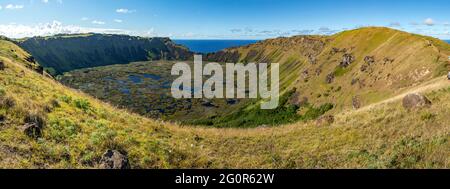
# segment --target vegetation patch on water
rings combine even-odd
[[[206,119],[202,119],[184,123],[186,124],[210,126],[225,128],[223,127],[249,128],[265,126],[273,126],[287,124],[302,121],[314,120],[335,107],[332,103],[327,103],[317,107],[312,104],[307,103],[301,106],[290,104],[288,101],[290,97],[297,91],[293,89],[280,97],[280,104],[278,108],[269,110],[261,109],[257,106],[246,106],[228,115],[220,117],[213,117]],[[305,109],[305,113],[301,114],[298,113],[300,109]],[[247,107],[254,107],[248,110]],[[252,102],[257,104],[258,102]]]
[[[175,76],[171,76],[171,67],[177,62],[171,61],[157,61],[153,62],[137,62],[124,65],[115,65],[76,70],[66,73],[58,77],[59,81],[73,88],[79,89],[99,99],[110,103],[116,106],[129,109],[134,112],[151,118],[155,118],[167,120],[194,120],[199,118],[204,119],[216,115],[222,115],[238,108],[245,99],[215,99],[211,100],[205,99],[176,99],[171,96],[171,86]],[[84,103],[79,103],[80,107],[85,108]]]

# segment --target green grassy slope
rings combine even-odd
[[[296,94],[292,96],[291,103],[300,104],[307,102],[317,106],[328,103],[335,104],[334,113],[360,106],[364,106],[388,98],[423,82],[445,74],[450,70],[450,64],[448,60],[450,45],[440,40],[429,37],[421,36],[387,28],[370,27],[347,31],[329,37],[311,36],[300,36],[288,38],[280,38],[263,41],[253,45],[228,49],[218,53],[208,55],[207,59],[215,61],[226,61],[231,58],[243,62],[265,62],[280,63],[281,85],[284,93],[296,88]],[[351,57],[352,61],[347,66],[340,66],[345,56]]]
[[[41,70],[41,74],[42,72],[42,67],[35,61],[33,57],[21,48],[16,45],[15,45],[13,41],[7,38],[0,36],[0,53],[2,57],[7,58],[23,65],[24,66],[33,70]]]
[[[433,103],[432,107],[414,111],[405,111],[398,100],[359,111],[340,111],[335,117],[336,121],[331,124],[318,124],[314,121],[291,124],[273,128],[265,127],[250,129],[224,129],[181,126],[145,118],[116,108],[77,91],[68,88],[25,67],[27,54],[11,42],[0,40],[1,49],[16,49],[18,54],[12,56],[5,51],[0,51],[0,59],[7,67],[0,71],[0,168],[98,168],[101,156],[107,149],[115,149],[127,154],[132,168],[450,168],[450,120],[448,116],[450,112],[450,83],[442,76],[410,88],[425,87],[430,84],[439,83],[439,88],[422,91]],[[41,137],[31,138],[25,135],[22,129],[31,116],[42,118],[43,132]]]
[[[175,107],[163,102],[149,101],[151,93],[168,89],[151,89],[145,82],[127,86],[132,89],[133,98],[114,88],[110,88],[111,82],[102,82],[106,76],[117,75],[115,79],[130,83],[126,77],[140,71],[151,73],[161,72],[166,78],[170,64],[162,64],[167,67],[162,68],[158,66],[129,64],[120,66],[111,66],[82,70],[73,71],[62,79],[64,83],[117,105],[126,107],[145,116],[156,109],[171,120],[185,121],[189,120],[187,124],[196,124],[220,127],[252,127],[278,125],[284,123],[291,123],[302,120],[313,120],[325,113],[333,114],[378,102],[398,94],[428,80],[445,74],[450,69],[448,58],[450,45],[437,39],[407,33],[386,28],[362,28],[355,30],[347,31],[331,36],[298,36],[287,38],[270,39],[247,46],[227,49],[223,51],[206,55],[205,60],[220,62],[240,62],[244,63],[255,62],[280,63],[281,94],[282,104],[277,110],[259,110],[259,100],[247,102],[238,107],[234,106],[226,107],[221,101],[219,107],[206,109],[201,108],[196,111],[190,107],[200,107],[189,103],[175,103],[188,108],[173,114]],[[344,66],[340,65],[346,56],[353,60]],[[196,116],[202,112],[209,112],[203,116]],[[141,99],[147,99],[147,104]],[[215,111],[218,109],[226,111]]]

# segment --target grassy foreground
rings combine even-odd
[[[118,109],[82,93],[68,88],[25,67],[27,54],[9,41],[0,40],[1,49],[13,49],[18,53],[7,53],[1,50],[0,59],[7,67],[0,71],[0,168],[98,168],[101,156],[107,149],[115,149],[126,153],[133,168],[450,168],[450,90],[450,83],[444,83],[440,89],[426,91],[426,96],[434,103],[430,108],[409,112],[403,109],[399,101],[376,105],[363,111],[343,111],[337,114],[335,123],[318,125],[313,121],[270,128],[240,129],[218,129],[202,127],[187,127],[150,119]],[[44,122],[42,137],[36,139],[26,136],[21,129],[29,117],[40,117]]]
[[[233,99],[231,103],[225,99],[177,100],[172,99],[170,93],[170,84],[175,78],[169,73],[174,62],[166,61],[133,63],[125,65],[116,65],[77,70],[67,73],[60,78],[62,83],[120,107],[126,108],[140,115],[197,125],[224,128],[246,128],[264,126],[273,126],[295,123],[299,121],[313,120],[325,113],[331,115],[367,106],[407,91],[416,86],[446,74],[450,69],[450,45],[440,40],[388,28],[368,27],[343,32],[330,36],[299,36],[270,39],[245,46],[231,48],[204,56],[205,62],[280,63],[280,106],[274,110],[265,111],[260,109],[260,99],[246,101]],[[159,76],[159,84],[153,79],[146,78],[145,73]]]

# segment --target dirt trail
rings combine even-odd
[[[369,110],[380,105],[389,103],[397,101],[402,99],[407,95],[413,93],[421,93],[439,89],[450,87],[450,82],[447,78],[447,76],[443,76],[445,77],[439,77],[424,83],[409,90],[391,98],[384,100],[383,101],[366,106],[352,112],[360,112]]]

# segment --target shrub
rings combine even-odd
[[[402,169],[408,168],[412,168],[416,165],[421,161],[423,160],[423,157],[425,153],[425,147],[423,143],[415,138],[408,137],[401,140],[394,146],[394,150],[387,164],[388,168],[404,168]]]
[[[43,117],[41,115],[37,114],[29,113],[24,119],[25,126],[24,124],[23,129],[24,134],[33,139],[37,139],[41,138],[42,134],[42,131],[45,125],[45,121]]]
[[[56,118],[49,121],[47,132],[48,133],[48,137],[59,142],[62,142],[75,136],[80,132],[81,132],[81,127],[72,121],[68,119],[63,118],[63,119]]]
[[[60,97],[61,101],[66,102],[64,103],[70,104],[72,102],[72,98],[73,97],[64,95]]]
[[[0,97],[7,95],[6,94],[6,90],[2,87],[0,87]]]
[[[295,105],[289,104],[288,99],[295,93],[295,89],[288,92],[280,97],[280,102],[278,108],[271,110],[265,110],[261,109],[257,106],[251,109],[246,109],[244,108],[237,111],[227,116],[198,120],[194,122],[184,122],[190,124],[197,124],[209,126],[222,127],[256,127],[266,125],[272,126],[277,125],[292,123],[302,120],[308,120],[315,119],[319,117],[334,107],[334,104],[325,104],[317,108],[308,104],[302,106],[308,110],[304,116],[300,115],[296,112],[302,107]]]
[[[3,108],[9,109],[10,108],[14,107],[16,104],[16,102],[14,98],[7,96],[4,97],[0,96],[0,107]]]
[[[349,73],[349,69],[344,68],[340,66],[337,66],[334,71],[334,75],[337,77],[338,77],[345,75],[348,71]]]
[[[310,120],[314,120],[318,118],[327,112],[334,108],[334,105],[330,103],[327,103],[322,105],[318,108],[316,108],[312,106],[310,106],[307,112],[302,116],[302,120],[306,120],[304,121]]]
[[[116,149],[118,146],[115,139],[117,135],[117,132],[113,130],[108,128],[105,124],[101,122],[97,122],[96,126],[96,130],[91,134],[90,139],[90,143],[94,146],[107,149],[107,148],[112,149]]]
[[[31,113],[29,114],[24,118],[24,122],[27,123],[33,123],[37,125],[37,126],[41,128],[44,127],[45,123],[45,121],[43,117],[44,116],[42,116],[38,114]]]
[[[54,108],[59,108],[60,106],[59,102],[57,101],[59,100],[54,99],[50,101],[51,106]]]
[[[53,68],[51,67],[48,67],[44,68],[44,71],[49,74],[53,76],[56,76],[57,75],[57,71]]]
[[[89,101],[88,101],[85,99],[78,99],[74,100],[75,107],[76,107],[86,112],[90,110],[91,107]]]

